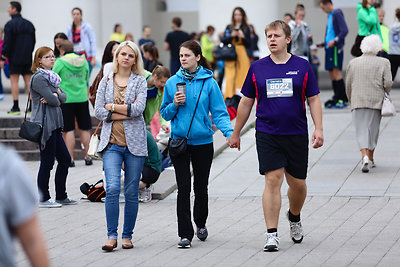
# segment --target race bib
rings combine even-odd
[[[268,79],[266,80],[267,98],[288,97],[294,96],[293,95],[293,83],[292,78],[282,78],[280,79]]]

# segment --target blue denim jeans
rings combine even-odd
[[[118,235],[117,231],[119,215],[119,196],[121,188],[121,171],[122,163],[124,162],[125,179],[124,184],[125,205],[124,212],[124,223],[122,237],[124,239],[131,239],[137,216],[138,210],[138,195],[140,178],[145,159],[145,156],[136,156],[130,153],[127,147],[119,146],[115,144],[109,144],[108,148],[103,153],[103,165],[106,181],[106,196],[105,207],[107,224],[108,238],[111,239],[117,239]]]

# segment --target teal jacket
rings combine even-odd
[[[368,10],[367,8],[363,8],[361,3],[357,3],[357,19],[359,26],[359,28],[358,35],[363,36],[368,36],[372,34],[376,34],[380,36],[382,40],[382,37],[380,29],[380,24],[378,19],[377,12],[374,6],[371,6]]]
[[[171,120],[171,138],[182,139],[186,137],[196,104],[204,80],[204,86],[195,115],[189,135],[188,142],[189,145],[199,145],[213,143],[213,136],[214,132],[211,127],[212,124],[209,115],[211,113],[212,119],[215,124],[221,131],[225,137],[229,138],[233,131],[230,121],[229,115],[219,87],[217,83],[213,78],[213,73],[209,70],[201,67],[195,78],[191,81],[185,78],[180,70],[168,80],[165,86],[163,101],[160,109],[162,117],[166,120]],[[175,106],[174,101],[174,96],[177,91],[176,84],[181,82],[186,82],[186,101],[184,105],[180,106]]]

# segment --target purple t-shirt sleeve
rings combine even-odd
[[[316,79],[314,72],[313,72],[311,67],[310,64],[307,64],[308,68],[306,76],[307,74],[307,80],[306,90],[305,94],[307,98],[310,97],[311,97],[320,93],[317,80]]]
[[[241,93],[245,96],[249,98],[255,98],[257,95],[257,89],[255,85],[255,78],[253,69],[254,69],[253,65],[251,65],[247,74],[246,78],[242,87]]]

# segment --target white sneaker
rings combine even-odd
[[[147,188],[142,188],[144,189],[139,189],[139,194],[138,196],[139,202],[144,202],[145,196],[145,189]]]
[[[370,162],[371,168],[375,168],[376,166],[375,162],[372,160],[370,160]]]
[[[58,208],[62,207],[62,204],[56,202],[52,199],[51,198],[49,199],[48,200],[43,202],[39,202],[39,208]]]
[[[301,243],[303,239],[303,231],[301,222],[294,222],[290,221],[289,216],[289,209],[287,213],[286,213],[290,226],[290,235],[294,243]]]
[[[144,190],[144,197],[143,202],[146,203],[151,201],[152,199],[152,197],[153,185],[151,185],[147,188],[142,189]]]
[[[272,252],[280,250],[279,249],[279,238],[277,232],[271,233],[266,232],[266,243],[264,247],[264,251]]]
[[[364,156],[362,160],[362,164],[361,168],[362,172],[366,173],[369,172],[369,168],[368,163],[369,165],[369,159],[367,155],[365,156]]]

